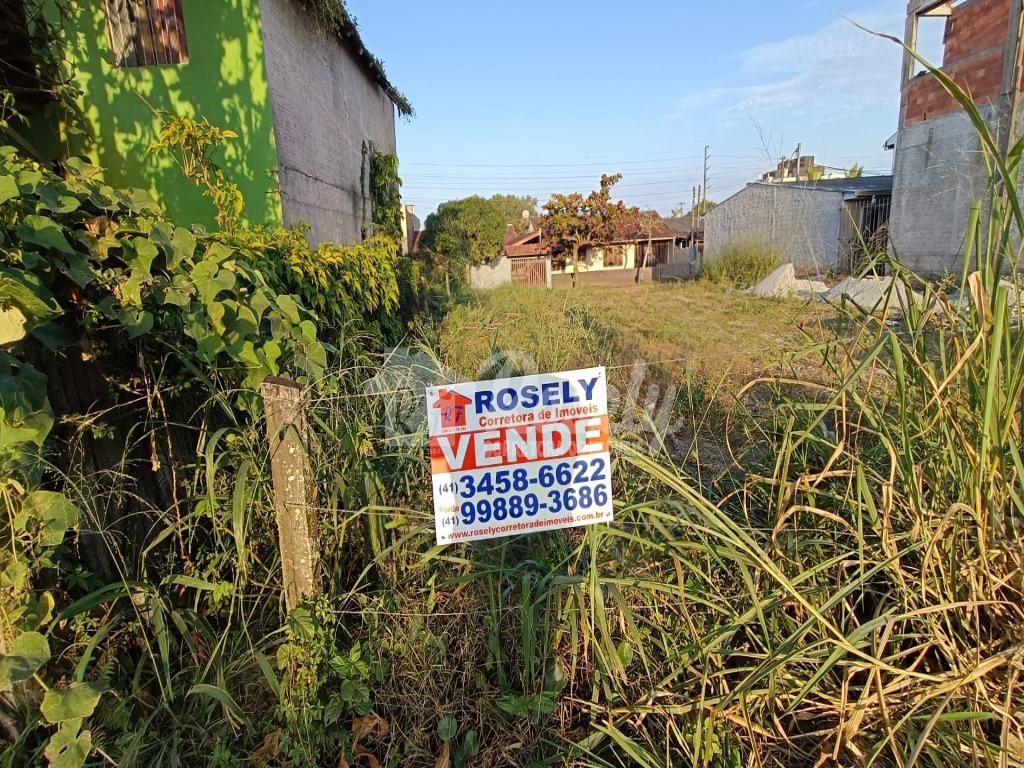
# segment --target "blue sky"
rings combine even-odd
[[[711,145],[710,198],[720,201],[769,168],[779,156],[793,154],[798,143],[820,163],[845,168],[859,161],[870,171],[889,172],[893,158],[880,147],[897,127],[900,50],[895,44],[865,34],[843,18],[848,17],[872,29],[901,35],[905,0],[714,0],[635,0],[629,3],[607,1],[523,0],[514,3],[473,0],[347,0],[369,48],[384,60],[390,77],[415,105],[416,116],[397,125],[404,198],[424,217],[442,201],[472,194],[533,194],[543,203],[552,192],[589,191],[603,172],[623,172],[619,193],[628,202],[667,213],[682,200],[689,209],[692,187],[700,182],[703,146]]]

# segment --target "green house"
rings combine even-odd
[[[164,113],[204,119],[238,134],[217,159],[243,192],[249,221],[268,224],[309,222],[311,241],[357,242],[370,217],[367,154],[371,146],[382,152],[396,154],[395,112],[409,113],[408,103],[389,81],[379,61],[367,51],[340,0],[93,0],[73,3],[60,27],[80,95],[78,106],[85,119],[85,135],[66,133],[61,137],[60,155],[87,155],[105,169],[109,183],[147,188],[180,222],[214,226],[214,207],[184,175],[167,152],[151,150]],[[1,16],[0,42],[13,60],[30,45],[31,20],[25,6],[32,0],[6,0]],[[24,63],[0,71],[0,83],[12,87],[29,109],[35,106]]]

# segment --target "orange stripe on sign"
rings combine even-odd
[[[608,452],[610,448],[609,422],[607,414],[578,419],[436,436],[429,439],[432,473],[439,474],[512,465],[551,459],[570,458],[581,455]]]

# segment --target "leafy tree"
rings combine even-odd
[[[532,196],[522,196],[503,194],[495,194],[489,200],[499,206],[506,223],[513,225],[518,232],[524,232],[528,226],[528,220],[523,219],[522,214],[524,210],[529,212],[531,218],[535,218],[537,214],[538,204],[537,198]]]
[[[823,166],[815,165],[807,167],[806,176],[807,180],[812,182],[820,180],[823,178],[825,170]]]
[[[490,261],[502,255],[506,223],[500,205],[492,199],[488,200],[478,195],[442,203],[436,212],[427,217],[420,247],[444,261],[446,283],[450,294],[451,275],[465,275],[469,267]]]
[[[863,177],[864,173],[864,169],[863,165],[858,163],[859,164],[855,164],[848,169],[846,173],[847,178],[859,178]]]
[[[573,285],[577,285],[579,253],[583,247],[609,243],[624,229],[641,227],[639,208],[627,206],[621,201],[611,202],[611,189],[622,178],[622,174],[606,175],[601,176],[599,189],[585,196],[581,193],[554,194],[545,205],[546,214],[541,222],[545,237],[552,245],[555,252],[562,251],[571,254],[573,265]]]

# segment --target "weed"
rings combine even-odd
[[[780,264],[779,254],[775,248],[761,241],[754,240],[731,241],[724,246],[721,253],[712,259],[707,259],[701,266],[699,279],[734,288],[746,288],[757,284]]]

